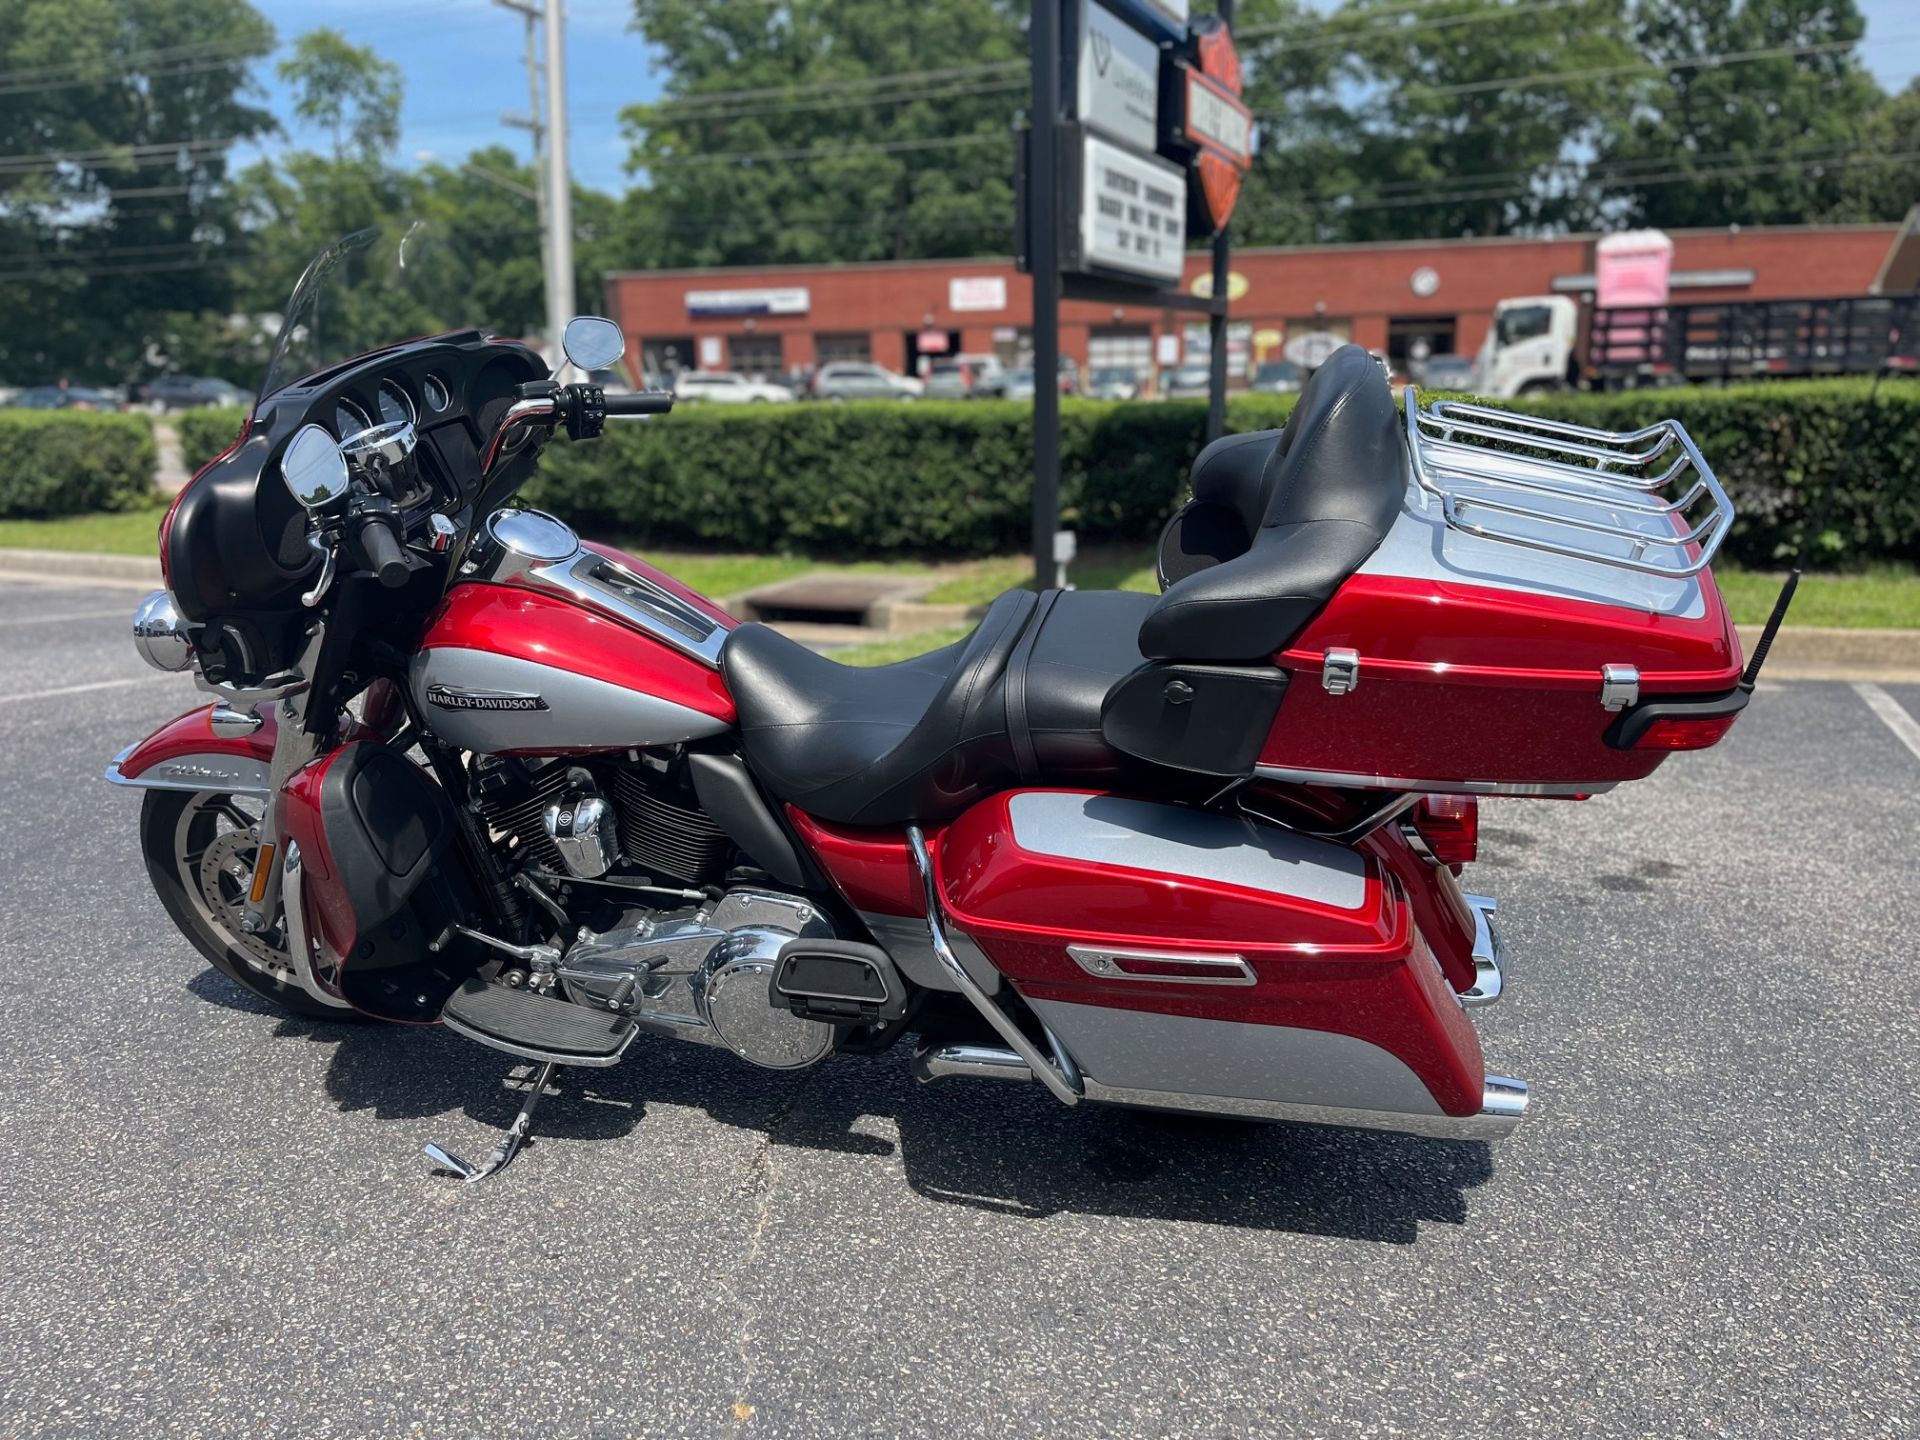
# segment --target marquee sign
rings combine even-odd
[[[1155,157],[1144,156],[1089,132],[1082,132],[1079,145],[1064,152],[1072,214],[1079,220],[1068,235],[1067,259],[1072,268],[1098,273],[1104,271],[1167,285],[1177,285],[1184,269],[1187,196],[1186,177],[1179,168]]]
[[[1125,143],[1150,151],[1157,144],[1160,56],[1157,44],[1095,0],[1085,0],[1080,19],[1079,49],[1076,59],[1075,115],[1079,120]]]

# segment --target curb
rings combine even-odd
[[[10,578],[135,586],[151,589],[162,585],[161,570],[158,558],[77,551],[0,548],[0,574]]]

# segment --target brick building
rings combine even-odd
[[[928,357],[951,353],[996,353],[1009,365],[1024,357],[1031,312],[1030,283],[1005,259],[616,272],[607,277],[608,305],[648,370],[658,373],[690,366],[771,375],[837,359],[867,359],[910,374]],[[1474,353],[1503,297],[1589,291],[1595,235],[1513,238],[1244,249],[1234,253],[1232,310],[1235,366],[1283,354],[1288,340],[1310,332],[1353,341],[1402,361],[1421,339],[1432,353]],[[1784,299],[1868,293],[1902,226],[1868,225],[1675,232],[1675,300]],[[1062,353],[1085,367],[1120,365],[1141,369],[1204,354],[1205,330],[1193,315],[1148,305],[1069,303],[1062,306]],[[1186,282],[1191,288],[1211,267],[1206,253],[1188,256]]]

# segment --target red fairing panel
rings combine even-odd
[[[281,791],[283,823],[287,838],[299,847],[303,882],[303,896],[310,931],[334,957],[350,956],[358,939],[358,923],[350,901],[339,880],[333,853],[328,843],[322,810],[322,788],[328,769],[348,751],[344,745],[310,763],[288,781]]]
[[[234,737],[215,735],[208,720],[215,705],[209,703],[177,717],[134,746],[118,763],[122,778],[136,779],[157,764],[194,755],[230,755],[270,764],[278,729],[273,706],[261,707],[262,724],[248,736]]]
[[[420,650],[443,648],[479,650],[568,671],[662,699],[733,725],[734,704],[720,673],[658,641],[594,611],[547,594],[516,587],[470,582],[453,587],[431,620]]]
[[[860,911],[896,916],[921,916],[925,914],[924,891],[911,859],[909,847],[902,831],[830,824],[788,805],[787,816],[848,903]]]
[[[1326,1033],[1360,1040],[1396,1058],[1417,1076],[1443,1112],[1457,1117],[1476,1113],[1484,1103],[1485,1070],[1477,1037],[1416,925],[1414,910],[1375,855],[1363,853],[1352,907],[1184,874],[1034,851],[1019,843],[1010,807],[1023,795],[1085,796],[1085,792],[1015,792],[983,800],[950,825],[933,850],[943,900],[956,927],[973,939],[1027,1000]],[[1239,956],[1254,972],[1253,984],[1197,984],[1096,976],[1067,954],[1069,946]]]
[[[1642,697],[1726,692],[1738,682],[1743,663],[1738,640],[1709,574],[1701,575],[1703,614],[1691,619],[1525,591],[1471,586],[1429,579],[1363,574],[1351,578],[1277,662],[1294,675],[1258,761],[1265,766],[1432,782],[1597,785],[1641,778],[1662,763],[1664,752],[1612,750],[1602,738],[1615,717],[1598,703],[1603,666],[1625,664],[1640,670]],[[1359,653],[1359,683],[1344,695],[1329,694],[1319,676],[1328,649],[1350,649]]]

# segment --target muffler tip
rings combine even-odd
[[[1528,1113],[1530,1094],[1527,1082],[1506,1077],[1487,1075],[1485,1082],[1483,1105],[1478,1115],[1485,1123],[1489,1134],[1504,1134],[1518,1124]]]

